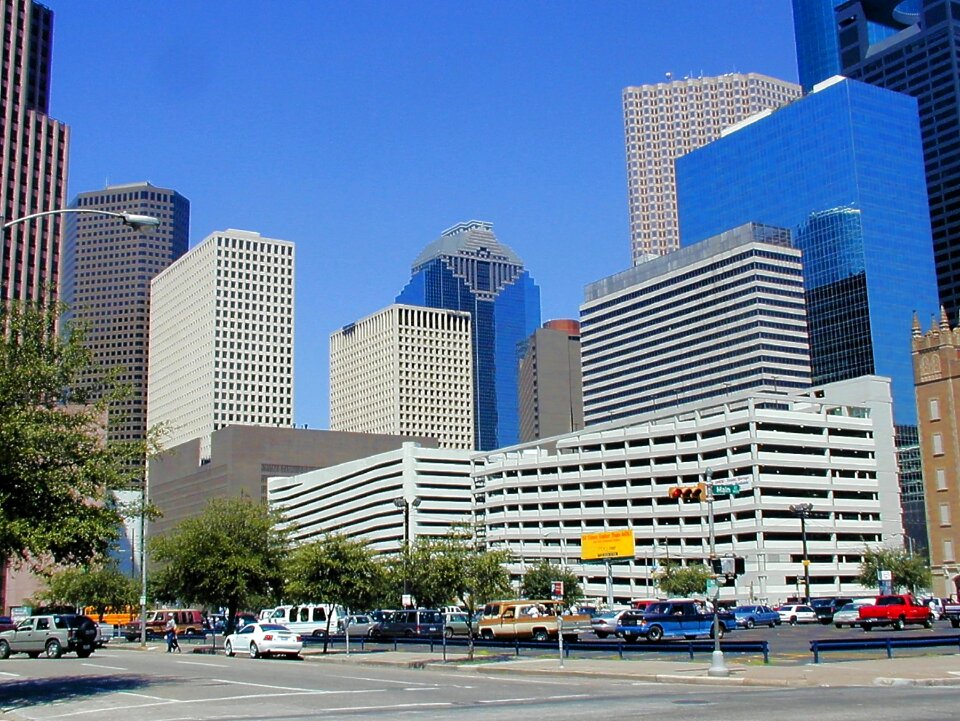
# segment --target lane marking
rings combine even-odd
[[[225,668],[229,668],[229,665],[223,664],[204,662],[178,661],[175,663],[186,665],[191,665],[208,667]]]
[[[13,673],[7,672],[0,672],[0,676],[20,677],[20,674]]]
[[[517,698],[495,699],[481,699],[476,702],[480,704],[489,704],[512,703],[534,701],[539,700],[539,697],[527,697],[525,698]]]
[[[168,701],[171,699],[166,699],[162,697],[153,696],[149,695],[126,691],[118,691],[117,694],[120,695],[132,696],[136,697],[143,698],[160,701]]]
[[[425,687],[435,686],[437,684],[425,683],[427,682],[402,681],[386,679],[382,679],[371,677],[360,677],[344,675],[328,674],[329,675],[344,679],[369,681],[379,683],[388,683],[400,685],[411,686],[417,685]]]
[[[83,663],[80,665],[87,667],[105,669],[112,670],[127,671],[127,668],[99,664],[89,663]]]
[[[263,684],[252,682],[218,679],[210,679],[213,681],[220,683],[238,685],[251,686],[278,690],[282,690],[298,692],[315,693],[333,693],[329,691],[323,691],[315,689],[309,689],[297,687],[291,687]]]

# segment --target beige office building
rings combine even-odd
[[[330,422],[331,430],[429,437],[436,438],[440,448],[471,449],[474,439],[471,321],[470,313],[395,304],[342,328],[330,336]]]
[[[777,108],[801,97],[801,88],[795,84],[755,73],[742,74],[732,73],[716,77],[699,77],[672,81],[668,73],[666,82],[625,88],[622,93],[625,133],[631,242],[633,265],[679,248],[679,232],[674,160],[718,138],[723,129],[761,111]]]
[[[268,238],[251,231],[230,230],[214,232],[151,282],[151,319],[150,323],[147,428],[163,423],[169,429],[164,444],[168,449],[193,439],[201,439],[201,447],[208,452],[210,434],[222,427],[233,424],[287,426],[293,424],[294,243]]]
[[[960,595],[960,508],[960,392],[960,327],[951,328],[945,313],[941,309],[941,318],[928,332],[922,333],[919,321],[914,319],[912,346],[916,393],[918,424],[931,571],[934,577],[933,594],[940,596]]]

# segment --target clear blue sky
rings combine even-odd
[[[796,81],[790,0],[397,1],[253,0],[44,0],[56,12],[51,114],[72,126],[69,196],[113,184],[145,180],[177,190],[191,200],[191,246],[215,230],[241,228],[297,243],[295,421],[324,429],[328,421],[328,341],[330,332],[390,304],[409,277],[411,260],[446,227],[471,218],[492,221],[497,237],[520,255],[541,289],[543,319],[577,316],[585,284],[627,268],[630,260],[620,92],[624,87],[691,75],[757,71]]]

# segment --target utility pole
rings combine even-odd
[[[807,503],[791,505],[789,509],[792,513],[800,518],[801,524],[802,547],[803,559],[805,592],[804,603],[810,604],[810,586],[809,563],[805,521],[813,509],[812,504]]]

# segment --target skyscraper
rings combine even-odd
[[[61,297],[68,305],[68,316],[86,325],[86,344],[98,366],[119,371],[118,381],[130,387],[129,397],[111,406],[108,430],[109,440],[143,440],[146,430],[146,402],[148,358],[150,281],[187,251],[189,228],[189,201],[177,192],[144,183],[110,186],[102,190],[81,193],[73,200],[71,207],[150,215],[159,219],[160,226],[145,232],[116,222],[112,219],[90,214],[71,214],[67,216],[66,233],[62,256]]]
[[[147,427],[163,423],[169,427],[164,445],[171,448],[189,440],[201,438],[201,453],[209,453],[209,437],[215,430],[231,424],[290,426],[293,421],[294,244],[288,241],[268,239],[255,232],[239,230],[216,231],[151,281]]]
[[[836,24],[842,74],[870,84],[911,95],[917,99],[926,175],[926,183],[940,303],[945,307],[949,317],[955,317],[960,309],[960,157],[960,76],[957,69],[957,58],[960,54],[960,7],[945,0],[913,0],[905,3],[892,0],[856,1],[837,4]]]
[[[804,91],[808,92],[818,83],[839,73],[840,68],[835,16],[835,6],[839,4],[838,0],[792,0],[799,80]]]
[[[791,244],[788,230],[749,223],[586,286],[581,316],[584,416],[588,425],[752,390],[808,389],[810,385],[810,360],[800,254]]]
[[[622,93],[625,134],[631,243],[633,264],[637,264],[648,258],[665,254],[679,248],[674,162],[676,158],[717,138],[724,128],[762,110],[776,108],[800,96],[800,88],[794,84],[763,75],[751,73],[675,80],[656,84],[625,88]]]
[[[769,115],[730,129],[718,140],[677,160],[681,237],[686,246],[749,220],[790,228],[803,257],[814,385],[867,375],[884,375],[893,380],[894,413],[898,424],[915,425],[911,359],[906,340],[914,310],[926,315],[936,310],[936,290],[916,104],[909,96],[841,78],[819,84],[811,94]]]
[[[2,66],[0,70],[0,218],[14,220],[36,212],[65,207],[66,191],[69,127],[48,116],[53,32],[53,14],[51,10],[29,0],[3,0],[0,6],[4,45]],[[0,259],[0,299],[32,299],[56,293],[63,216],[53,215],[16,225],[0,233],[2,244]]]
[[[515,444],[519,438],[517,346],[540,326],[540,300],[539,289],[515,252],[497,240],[490,222],[470,221],[451,227],[423,250],[413,263],[411,279],[396,299],[396,303],[465,311],[471,314],[473,347],[475,447],[480,451]]]
[[[584,428],[580,336],[580,325],[578,321],[562,319],[548,321],[529,338],[520,361],[519,375],[520,421],[520,442],[526,442],[570,432]]]
[[[334,332],[330,339],[330,430],[430,437],[436,438],[440,448],[472,449],[474,440],[471,317],[469,313],[413,306],[393,305]]]

